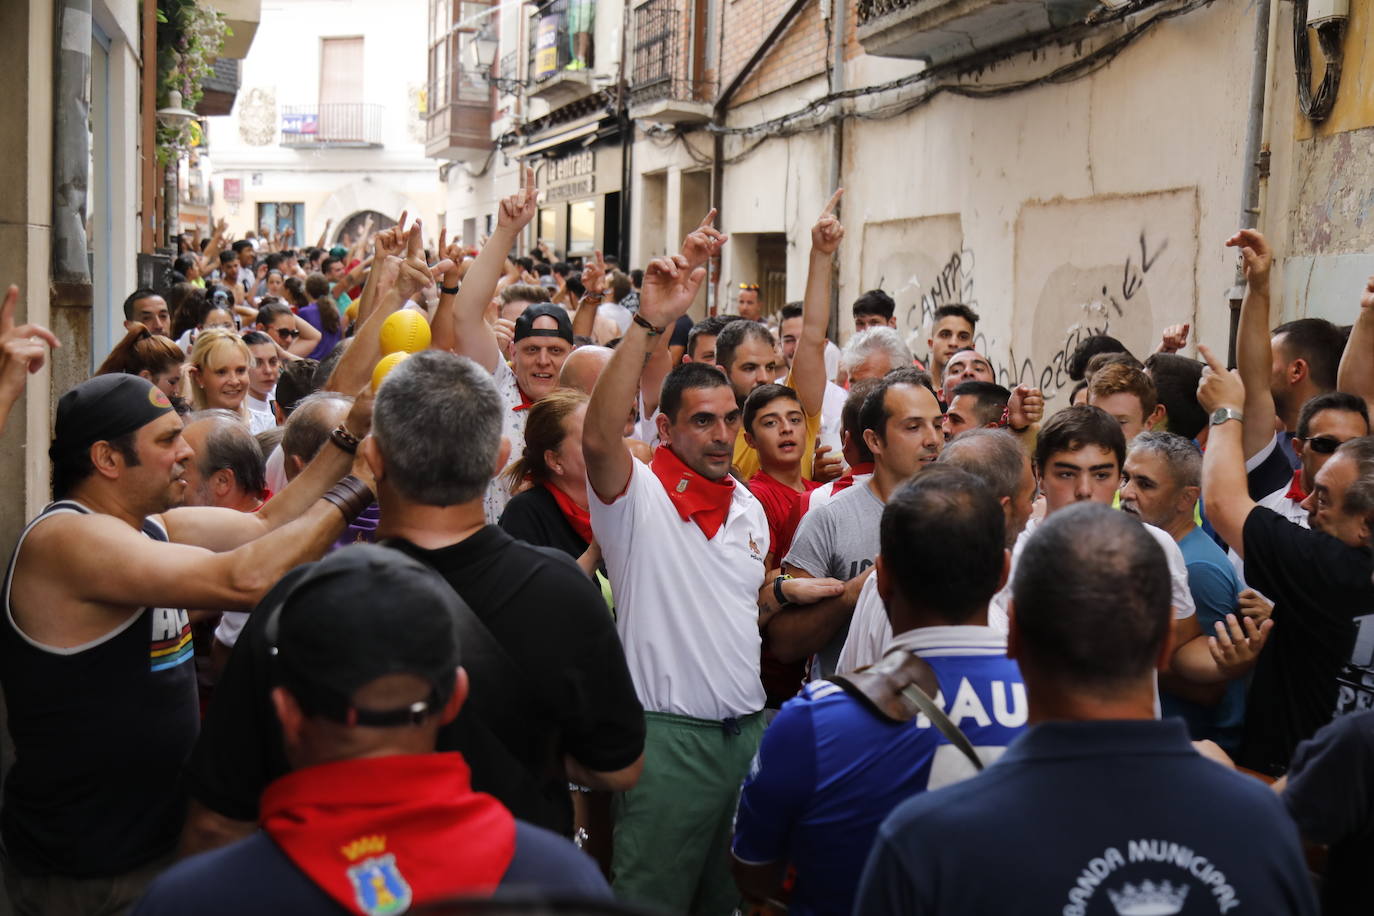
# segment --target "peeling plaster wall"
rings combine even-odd
[[[1161,25],[1091,77],[985,100],[943,96],[898,118],[851,122],[846,132],[844,221],[852,241],[841,250],[840,291],[841,329],[852,331],[847,306],[863,291],[880,285],[896,297],[900,328],[918,355],[926,354],[929,316],[941,303],[965,301],[980,311],[979,342],[1006,383],[1038,384],[1056,407],[1068,394],[1063,362],[1081,335],[1108,332],[1142,355],[1152,350],[1166,325],[1187,321],[1208,341],[1224,348],[1229,327],[1225,296],[1236,261],[1222,243],[1234,231],[1239,199],[1255,11],[1238,4],[1216,5]],[[987,84],[1022,79],[1053,67],[1068,52],[1052,49],[999,65],[984,76]]]

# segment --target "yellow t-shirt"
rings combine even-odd
[[[756,449],[747,443],[742,427],[738,434],[734,448],[733,465],[743,480],[747,481],[760,470],[760,460]],[[802,455],[801,468],[802,476],[808,479],[812,478],[814,451],[822,420],[821,413],[805,416],[806,438]],[[784,384],[793,388],[792,375],[790,371]]]

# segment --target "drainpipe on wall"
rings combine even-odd
[[[720,93],[713,107],[710,127],[724,127],[730,101],[755,68],[810,0],[794,0],[779,18],[763,41]],[[718,132],[713,135],[713,157],[711,194],[713,207],[718,211],[716,226],[723,226],[722,184],[723,178],[724,136]],[[707,314],[716,314],[718,305],[718,276],[708,284],[708,295]]]
[[[844,57],[846,14],[845,0],[831,0],[833,56],[830,78],[830,92],[832,96],[844,90],[847,86]],[[833,144],[830,165],[830,180],[826,196],[840,186],[843,169],[844,135],[845,118],[835,118],[833,126]],[[840,319],[839,304],[839,259],[832,259],[829,309],[830,313],[827,332],[830,340],[838,340]],[[837,211],[843,211],[843,200],[837,206]]]
[[[66,346],[53,353],[53,391],[61,392],[90,375],[90,361],[92,289],[85,224],[89,173],[89,123],[92,30],[91,0],[62,0],[55,18],[54,139],[51,302],[53,330]]]
[[[1254,40],[1254,53],[1244,154],[1241,204],[1237,228],[1255,226],[1260,213],[1259,202],[1261,167],[1267,172],[1268,156],[1261,143],[1265,130],[1266,97],[1270,71],[1273,63],[1270,36],[1272,0],[1260,0],[1256,5],[1256,26]],[[1236,366],[1236,345],[1241,306],[1245,288],[1244,264],[1238,262],[1233,284],[1227,295],[1230,312],[1229,323],[1228,367]]]

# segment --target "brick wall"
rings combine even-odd
[[[731,100],[732,108],[825,72],[828,51],[825,25],[820,16],[820,0],[810,0]],[[723,18],[724,40],[721,58],[722,86],[729,82],[740,70],[789,6],[789,0],[725,0],[726,9]]]

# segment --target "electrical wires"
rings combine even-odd
[[[1015,53],[1055,41],[1063,44],[1082,40],[1105,24],[1121,21],[1154,5],[1153,0],[1127,5],[1057,33],[995,49],[975,58],[965,58],[876,85],[853,88],[820,96],[794,111],[748,126],[705,125],[704,130],[716,134],[757,139],[726,162],[735,162],[750,155],[767,139],[790,136],[819,128],[850,116],[867,120],[884,120],[909,112],[946,93],[969,98],[994,98],[1044,85],[1063,84],[1090,76],[1110,63],[1117,55],[1160,23],[1210,5],[1215,0],[1192,0],[1157,13],[1144,21],[1127,26],[1125,31],[1089,52],[1045,74],[1033,78],[992,85],[958,83],[957,77]],[[845,103],[890,92],[923,83],[927,84],[919,92],[866,111],[853,111]],[[680,129],[660,127],[645,129],[650,136],[682,133]],[[948,82],[933,82],[941,77],[956,77]]]
[[[1308,36],[1308,0],[1294,0],[1294,53],[1299,110],[1312,122],[1319,123],[1328,117],[1335,103],[1339,86],[1343,59],[1342,40],[1347,19],[1342,18],[1329,19],[1311,26],[1316,31],[1319,47],[1325,59],[1325,70],[1320,84],[1314,93],[1312,86],[1312,66]]]

